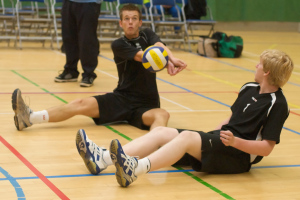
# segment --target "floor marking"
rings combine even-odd
[[[12,146],[1,136],[0,137],[0,142],[2,142],[16,157],[20,159],[23,163],[24,164],[38,177],[59,197],[63,200],[69,200],[69,198],[63,193],[51,182],[40,172],[24,157]]]
[[[187,107],[173,101],[161,96],[160,94],[160,98],[172,103],[179,106],[180,107],[181,107],[189,111],[193,111],[193,110]]]
[[[107,176],[113,176],[116,174],[114,173],[101,173],[97,175],[89,174],[84,174],[66,175],[57,175],[47,176],[45,177],[49,179],[60,178],[73,178],[84,177]],[[149,174],[170,173],[174,173],[193,172],[197,172],[192,169],[178,169],[176,170],[161,170],[149,172]],[[250,168],[253,169],[262,169],[281,168],[289,168],[300,167],[300,165],[279,165],[277,166],[254,166]],[[36,176],[33,176],[29,177],[15,177],[12,179],[19,180],[25,180],[38,179],[40,178]],[[0,181],[7,181],[10,179],[8,178],[0,178]]]
[[[13,177],[6,171],[1,167],[0,168],[0,172],[6,177],[5,180],[8,180],[14,188],[16,192],[18,199],[19,200],[25,200],[26,198],[24,193],[21,187],[17,181],[16,182],[16,178]]]

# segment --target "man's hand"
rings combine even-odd
[[[232,132],[227,130],[228,131],[220,131],[220,138],[224,145],[227,146],[233,146],[235,141],[235,137]]]
[[[168,73],[172,76],[173,76],[180,72],[184,69],[186,68],[187,64],[183,61],[179,59],[176,58],[172,59],[172,62],[170,59],[167,66]]]

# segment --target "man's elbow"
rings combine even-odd
[[[272,150],[271,151],[267,151],[262,153],[263,154],[259,156],[269,156],[271,154]]]
[[[264,149],[265,150],[261,152],[262,155],[260,156],[269,156],[271,153],[275,145],[276,144],[272,145],[274,144],[271,145]]]

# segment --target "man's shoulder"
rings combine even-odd
[[[251,88],[255,88],[260,87],[260,84],[256,82],[248,82],[246,83],[241,87],[240,92],[247,89]]]
[[[117,39],[112,42],[111,45],[112,49],[114,49],[118,48],[123,45],[126,45],[127,43],[127,39],[125,37],[121,37]]]
[[[141,30],[140,31],[140,35],[145,36],[149,36],[153,34],[156,34],[152,31],[153,30],[149,28],[145,28]]]

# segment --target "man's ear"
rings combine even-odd
[[[122,20],[119,20],[119,26],[122,27]]]
[[[270,73],[270,71],[266,71],[268,72],[264,72],[264,76],[268,76]]]

